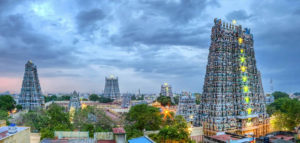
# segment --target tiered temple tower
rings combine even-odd
[[[261,81],[261,76],[256,66],[255,55],[253,45],[253,36],[248,28],[242,29],[241,25],[238,26],[226,23],[222,23],[220,19],[215,19],[214,22],[211,33],[211,43],[209,53],[203,90],[203,94],[201,97],[201,102],[199,108],[199,120],[203,128],[205,135],[214,135],[220,132],[231,132],[239,134],[245,134],[259,136],[264,135],[269,132],[269,120],[267,112],[266,114],[265,97]]]
[[[81,104],[79,96],[79,92],[78,94],[76,91],[74,91],[71,96],[70,99],[68,107],[69,111],[74,110],[72,109],[77,110],[81,108]]]
[[[120,93],[118,81],[118,77],[116,77],[112,75],[110,77],[106,77],[105,79],[105,83],[104,96],[105,97],[112,99],[116,99],[120,97]]]
[[[44,104],[44,98],[42,95],[42,93],[40,85],[37,71],[37,67],[29,60],[25,65],[25,71],[22,85],[20,97],[19,95],[19,104],[22,105],[23,109],[30,110],[35,110],[39,108],[42,108]]]
[[[189,94],[191,93],[183,92],[179,99],[178,108],[177,106],[177,111],[176,115],[180,115],[184,117],[186,121],[192,125],[195,123],[193,123],[194,121],[195,115],[197,111],[196,106],[196,99],[193,95]]]
[[[167,84],[169,83],[163,83],[165,84],[161,85],[161,90],[160,95],[163,96],[169,96],[170,97],[172,102],[174,103],[173,92],[172,94],[172,89],[171,85]]]

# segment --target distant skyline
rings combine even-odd
[[[174,92],[188,91],[201,93],[202,89],[210,42],[210,36],[214,18],[219,18],[229,23],[234,19],[245,28],[250,28],[254,38],[254,46],[258,69],[261,71],[265,93],[270,92],[270,82],[272,78],[274,91],[278,90],[290,93],[300,91],[300,80],[299,76],[300,70],[300,49],[299,45],[300,33],[300,1],[290,0],[270,0],[266,1],[256,0],[147,0],[116,1],[112,0],[66,0],[62,1],[48,0],[26,0],[20,1],[0,0],[0,93],[7,91],[14,93],[20,93],[24,71],[24,67],[27,61],[31,60],[37,65],[41,86],[43,93],[70,93],[75,90],[81,93],[88,92],[98,93],[104,91],[105,76],[114,75],[119,77],[120,93],[141,91],[147,93],[159,93],[161,84],[168,82],[172,87]]]

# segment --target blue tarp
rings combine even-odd
[[[155,143],[153,142],[147,138],[143,136],[141,137],[135,138],[127,141],[130,143]]]

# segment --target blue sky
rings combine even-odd
[[[10,0],[0,0],[0,92],[8,90],[15,93],[19,93],[24,72],[24,64],[30,59],[37,65],[43,92],[70,92],[75,89],[81,92],[101,92],[104,87],[104,77],[113,74],[118,76],[121,92],[137,92],[139,88],[143,92],[159,93],[161,83],[167,82],[171,84],[175,92],[185,91],[202,92],[203,82],[210,41],[210,32],[214,18],[220,18],[231,23],[232,18],[245,27],[249,27],[254,36],[254,45],[258,69],[261,70],[265,92],[270,92],[270,79],[273,79],[274,90],[282,90],[290,93],[300,91],[300,80],[299,76],[300,68],[300,49],[299,45],[300,35],[300,1],[294,0],[166,0],[76,0],[24,0],[20,1]]]

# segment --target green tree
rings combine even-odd
[[[287,93],[279,91],[276,91],[272,93],[272,97],[273,95],[275,100],[281,98],[289,98],[289,95]]]
[[[99,96],[95,94],[91,94],[89,97],[89,100],[94,101],[95,101],[99,100]]]
[[[155,140],[158,142],[171,142],[169,141],[178,142],[193,142],[189,139],[189,135],[190,133],[188,129],[188,126],[183,116],[175,116],[175,117],[172,122],[168,122],[171,124],[167,124],[160,129],[159,133],[155,136],[152,135],[154,140]]]
[[[141,104],[139,105],[133,106],[126,115],[126,123],[125,128],[129,139],[143,134],[143,132],[142,132],[144,129],[149,130],[157,130],[159,129],[162,122],[162,118],[159,109],[155,107],[149,106],[146,104]]]
[[[7,120],[8,118],[8,112],[4,110],[0,110],[0,120]]]
[[[168,106],[172,105],[171,98],[168,96],[159,96],[157,99],[157,101],[161,103],[162,106],[165,106],[170,105]]]
[[[131,95],[131,100],[136,100],[136,98],[134,94],[132,97]]]
[[[22,105],[18,104],[17,106],[16,104],[16,107],[18,111],[22,110]]]
[[[280,99],[275,100],[275,102],[269,105],[267,108],[268,113],[272,113],[273,115],[271,119],[271,124],[274,129],[281,130],[286,130],[290,131],[294,130],[294,128],[300,125],[300,101],[296,100],[298,99],[282,98],[278,98]]]
[[[114,101],[112,99],[101,96],[100,95],[99,102],[102,103],[109,103]]]
[[[16,103],[12,96],[8,95],[2,95],[4,96],[0,96],[0,108],[1,110],[10,111],[14,109],[16,104]]]

